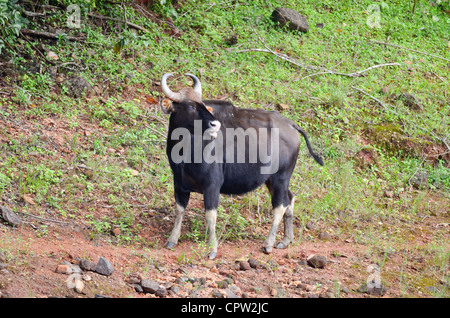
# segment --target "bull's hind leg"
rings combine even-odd
[[[170,236],[167,243],[167,248],[172,248],[176,245],[181,234],[181,226],[186,207],[189,201],[190,196],[190,192],[184,192],[175,190],[175,198],[177,205],[177,213],[173,228]]]
[[[272,197],[273,215],[273,222],[270,230],[268,236],[263,244],[263,253],[271,253],[273,247],[275,243],[277,230],[284,216],[286,222],[285,214],[289,209],[289,213],[291,212],[289,208],[291,203],[289,195],[289,191],[286,184],[283,180],[268,180],[266,184],[270,192]],[[290,236],[284,237],[289,241]],[[292,218],[288,218],[292,223]],[[290,229],[288,225],[288,230]],[[287,223],[289,224],[289,220]]]
[[[282,240],[282,241],[277,244],[276,248],[281,249],[283,249],[287,247],[293,240],[294,235],[293,232],[293,221],[294,213],[293,215],[294,208],[294,204],[295,198],[291,192],[289,190],[288,194],[289,194],[290,203],[286,209],[284,216],[284,236]]]

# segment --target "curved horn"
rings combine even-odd
[[[173,101],[177,102],[181,102],[182,98],[182,96],[180,93],[176,93],[170,90],[168,86],[167,85],[167,78],[174,76],[170,73],[165,73],[167,74],[164,74],[161,80],[161,86],[162,90],[167,97],[168,98]]]
[[[200,80],[194,75],[189,73],[187,73],[184,75],[191,77],[194,83],[193,86],[194,91],[198,93],[201,99],[202,95],[202,89]]]

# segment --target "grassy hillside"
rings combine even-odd
[[[159,81],[163,73],[171,72],[178,76],[169,83],[175,89],[191,84],[182,74],[189,72],[198,75],[202,81],[204,98],[228,99],[240,107],[279,110],[307,130],[314,147],[324,158],[325,166],[320,168],[302,149],[291,184],[296,200],[297,243],[311,239],[304,230],[304,224],[314,222],[343,239],[373,247],[371,258],[383,265],[389,253],[396,251],[406,259],[411,255],[427,256],[421,276],[448,282],[449,247],[448,240],[450,173],[450,97],[449,93],[450,23],[449,1],[387,1],[155,1],[48,1],[26,1],[0,5],[0,203],[15,211],[68,222],[79,222],[91,225],[92,236],[102,236],[114,243],[139,243],[149,247],[162,246],[164,238],[147,232],[157,226],[172,227],[167,217],[174,207],[171,173],[164,150],[167,118],[159,109],[160,91]],[[218,225],[222,240],[265,236],[270,219],[270,200],[265,188],[244,196],[222,198]],[[270,18],[272,11],[279,6],[290,7],[307,17],[310,30],[305,34],[279,27]],[[205,244],[201,197],[194,196],[183,238]],[[80,28],[67,26],[74,13],[70,4],[76,4],[80,14]],[[421,282],[404,275],[401,281],[405,289]],[[425,224],[431,216],[434,222],[426,231]],[[46,235],[45,227],[36,229],[38,235]],[[110,231],[120,228],[119,236],[111,236]]]

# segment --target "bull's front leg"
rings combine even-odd
[[[216,235],[216,228],[217,212],[219,201],[220,191],[217,187],[211,186],[206,188],[204,192],[204,204],[206,213],[205,214],[207,224],[208,238],[209,258],[210,260],[214,259],[217,254],[218,241]]]
[[[175,198],[177,205],[177,212],[173,228],[170,236],[167,243],[167,248],[174,248],[176,245],[181,234],[181,226],[186,207],[189,201],[190,196],[190,192],[183,192],[177,189],[175,185]]]

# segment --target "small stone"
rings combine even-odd
[[[251,267],[249,263],[250,262],[245,261],[241,261],[240,263],[239,261],[240,270],[244,271],[252,269],[251,268]]]
[[[96,272],[102,275],[109,276],[113,274],[114,269],[112,265],[106,258],[102,257],[101,256],[94,270]]]
[[[327,258],[321,255],[313,255],[309,257],[308,256],[307,261],[308,265],[315,268],[325,268],[326,264],[327,265]]]
[[[322,240],[329,240],[331,239],[331,235],[329,233],[325,232],[321,232],[319,235],[319,239]]]
[[[225,298],[225,296],[220,290],[214,289],[212,292],[212,296],[215,298]]]
[[[76,292],[81,294],[85,286],[85,285],[81,279],[77,279],[75,282],[75,286],[74,288]]]
[[[414,188],[419,189],[423,189],[427,187],[428,180],[428,176],[426,173],[422,172],[417,172],[411,179],[410,181]]]
[[[308,222],[306,225],[306,227],[308,230],[312,230],[316,229],[316,227],[312,222]]]
[[[168,293],[167,289],[163,286],[159,286],[159,287],[156,292],[155,294],[159,297],[164,297],[168,295]]]
[[[228,279],[225,280],[217,282],[217,286],[220,288],[226,288],[228,287],[230,283],[229,283]]]
[[[112,234],[117,237],[118,236],[121,234],[121,230],[120,228],[116,228],[112,230]]]
[[[59,265],[58,265],[55,271],[57,273],[70,275],[75,273],[79,274],[83,271],[81,269],[78,265],[72,264],[61,264]]]
[[[97,264],[89,260],[83,259],[81,260],[80,261],[80,265],[79,265],[81,269],[88,271],[95,271],[96,265]]]
[[[230,289],[232,288],[229,288],[225,289],[225,291],[227,298],[239,298],[239,296]]]
[[[386,293],[387,289],[383,286],[377,287],[368,287],[367,284],[361,284],[356,291],[360,293],[366,293],[370,295],[377,296],[382,296]]]
[[[181,290],[181,287],[177,285],[174,285],[170,287],[170,291],[174,293],[175,294],[179,294]]]
[[[303,266],[307,265],[307,261],[303,259],[302,259],[298,261],[298,264],[302,266]]]
[[[93,278],[89,275],[86,274],[82,275],[82,279],[87,282],[91,281],[92,279]]]
[[[68,274],[68,265],[58,265],[55,271],[57,273],[64,274]]]
[[[160,287],[159,283],[149,279],[143,279],[140,284],[143,289],[144,292],[149,293],[155,294],[159,288]]]
[[[127,279],[125,281],[130,284],[140,284],[140,281],[141,283],[142,278],[139,274],[135,273],[131,273]]]
[[[3,206],[0,206],[0,210],[2,218],[11,225],[14,226],[19,226],[21,222],[22,221],[20,217],[8,208]]]
[[[135,290],[136,292],[140,293],[144,293],[144,291],[141,285],[137,284],[131,284],[131,285]]]
[[[248,262],[250,266],[250,267],[255,269],[259,266],[259,262],[255,259],[254,258],[250,258],[248,261]]]
[[[284,110],[288,110],[289,108],[289,106],[285,104],[281,103],[277,103],[275,106],[278,110],[282,111]]]

